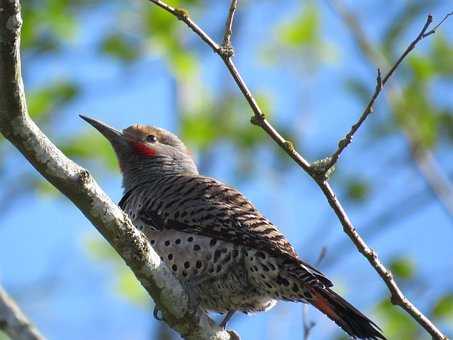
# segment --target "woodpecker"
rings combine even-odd
[[[298,257],[295,250],[276,226],[263,216],[243,194],[215,179],[200,175],[189,151],[176,135],[161,128],[141,125],[132,125],[121,132],[92,118],[80,116],[99,131],[112,145],[118,159],[123,178],[124,195],[119,205],[128,215],[135,226],[145,234],[151,245],[185,288],[191,299],[206,311],[216,311],[226,315],[220,326],[224,327],[235,311],[248,313],[265,311],[273,307],[280,300],[308,303],[312,305],[332,320],[354,339],[386,339],[377,325],[344,299],[332,290],[333,283],[318,270]]]

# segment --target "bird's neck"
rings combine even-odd
[[[123,183],[124,191],[126,192],[142,184],[152,182],[168,176],[189,175],[198,175],[198,171],[193,161],[189,159],[183,162],[175,162],[165,158],[155,159],[147,161],[134,162],[130,163],[126,166],[121,166],[123,174]]]

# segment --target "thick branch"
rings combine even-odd
[[[0,132],[13,144],[18,148],[29,161],[44,177],[77,206],[126,262],[162,312],[167,323],[184,337],[190,339],[230,339],[229,333],[220,329],[199,309],[192,306],[183,288],[148,243],[144,235],[135,228],[127,216],[102,190],[87,171],[68,159],[42,132],[28,116],[21,74],[19,46],[20,42],[19,36],[21,27],[20,4],[18,0],[0,0],[0,82]]]
[[[326,173],[329,168],[324,165],[329,165],[330,160],[316,164],[316,166],[311,166],[295,149],[292,143],[284,139],[266,119],[261,109],[245,83],[232,60],[232,56],[228,55],[222,54],[222,49],[198,26],[190,19],[187,12],[183,10],[184,14],[183,21],[222,58],[232,76],[245,98],[248,102],[254,114],[251,121],[262,128],[277,144],[281,146],[292,159],[306,172],[314,179],[324,194],[330,205],[335,212],[342,225],[345,232],[350,238],[360,253],[362,253],[384,281],[392,295],[392,302],[401,306],[428,332],[436,339],[448,339],[436,327],[433,323],[420,312],[404,295],[401,291],[393,278],[391,273],[382,263],[379,259],[376,252],[370,249],[358,233],[326,180]],[[426,31],[432,20],[430,16],[421,33],[415,43],[397,63],[399,65],[407,53],[414,48],[417,42],[427,36],[433,33]],[[170,13],[181,19],[178,14],[182,11],[171,7],[159,0],[148,0],[157,4]],[[371,108],[375,100],[382,88],[382,83],[388,79],[397,67],[396,65],[382,81],[378,71],[378,82],[379,92],[373,97],[372,102],[369,106]]]
[[[44,338],[31,322],[30,322],[26,316],[20,309],[11,297],[0,286],[0,330],[4,331],[7,335],[13,339],[22,340],[44,340]]]

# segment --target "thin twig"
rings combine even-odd
[[[233,56],[234,53],[232,43],[232,36],[233,24],[234,18],[238,3],[238,0],[232,0],[231,3],[229,10],[228,16],[226,21],[224,37],[222,46],[225,51],[223,52],[226,53],[230,53],[230,56]]]
[[[307,304],[303,304],[303,312],[302,316],[303,322],[303,338],[304,340],[308,340],[308,339],[313,328],[315,327],[316,323],[313,321],[308,319],[308,306]]]
[[[222,48],[202,29],[191,19],[186,10],[178,9],[172,7],[160,0],[147,0],[157,5],[168,12],[173,15],[178,19],[182,21],[193,31],[216,53],[223,59],[229,71],[251,108],[254,114],[251,120],[252,123],[259,126],[266,131],[273,140],[289,154],[294,161],[306,171],[311,172],[310,163],[295,150],[292,143],[281,136],[266,119],[264,114],[242,78],[230,56],[222,54]]]
[[[439,27],[443,24],[443,22],[447,20],[449,16],[453,15],[453,11],[444,16],[444,17],[433,29],[428,32],[424,34],[423,38],[424,38],[430,35],[435,33]]]
[[[327,181],[324,172],[324,176],[320,176],[318,170],[312,168],[306,159],[296,151],[292,143],[284,139],[266,119],[261,109],[245,83],[231,58],[223,56],[220,50],[214,49],[223,59],[229,71],[251,108],[254,114],[251,120],[252,123],[261,127],[279,146],[283,148],[290,157],[304,170],[314,179],[323,192],[330,205],[335,212],[343,227],[344,232],[348,235],[355,245],[359,252],[363,254],[382,278],[391,293],[391,301],[395,304],[399,305],[404,309],[428,332],[436,339],[447,339],[426,316],[423,315],[403,294],[396,283],[390,271],[381,263],[376,252],[370,248],[359,235]],[[190,20],[186,11],[184,11],[185,15],[183,21],[198,35],[205,41],[208,35],[191,20]],[[176,10],[158,0],[150,0],[180,19],[178,14],[181,10]],[[384,79],[386,82],[396,68],[389,70],[389,72],[381,82],[379,72],[376,89],[381,92]],[[424,38],[423,35],[432,20],[431,16],[429,16],[427,23],[413,46],[408,48],[408,53],[413,49],[418,41]],[[405,55],[397,61],[398,66],[405,57]],[[371,109],[375,99],[368,107]],[[376,98],[379,93],[374,96]],[[207,42],[212,47],[213,45]]]
[[[155,4],[170,13],[174,15],[177,19],[182,21],[191,29],[208,45],[217,53],[221,53],[220,52],[221,47],[207,34],[189,17],[188,12],[182,9],[175,8],[169,5],[162,1],[158,0],[147,0]]]
[[[440,202],[441,206],[450,220],[453,218],[453,185],[439,164],[432,152],[424,147],[412,129],[403,125],[402,128],[404,136],[407,140],[411,150],[410,154],[420,174],[431,190],[435,198]],[[371,64],[380,65],[384,67],[391,67],[383,54],[377,52],[358,22],[356,14],[347,9],[339,0],[328,0],[328,4],[332,5],[332,9],[342,18],[359,48]],[[433,34],[437,29],[453,12],[446,15],[433,29],[424,35]],[[391,84],[398,90],[393,92],[401,93],[396,84]],[[415,124],[413,116],[408,116],[408,119]],[[393,101],[396,100],[392,97]]]
[[[12,298],[5,292],[0,285],[0,329],[13,339],[22,340],[44,340],[44,338],[37,329],[20,309]]]
[[[321,263],[325,258],[327,254],[327,247],[323,246],[322,248],[321,246],[321,250],[315,263],[315,266],[318,267],[322,264]]]
[[[423,39],[434,33],[437,28],[446,20],[451,13],[448,13],[440,23],[435,26],[435,28],[428,32],[427,31],[433,20],[431,15],[428,15],[425,23],[422,29],[415,39],[413,40],[383,78],[381,78],[380,71],[378,68],[378,75],[375,90],[365,109],[357,121],[343,139],[339,141],[337,150],[330,156],[330,160],[325,166],[325,171],[327,171],[335,165],[344,149],[351,143],[354,135],[368,117],[373,111],[373,107],[376,100],[387,82],[402,62],[407,56],[416,46]]]

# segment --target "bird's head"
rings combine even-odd
[[[115,129],[94,119],[81,115],[80,117],[86,121],[95,128],[110,142],[114,149],[118,159],[123,175],[123,183],[126,190],[132,186],[138,185],[141,180],[148,180],[152,177],[157,177],[168,174],[179,173],[197,174],[198,172],[195,164],[189,151],[177,136],[170,132],[161,128],[136,124],[129,127],[121,131]]]

